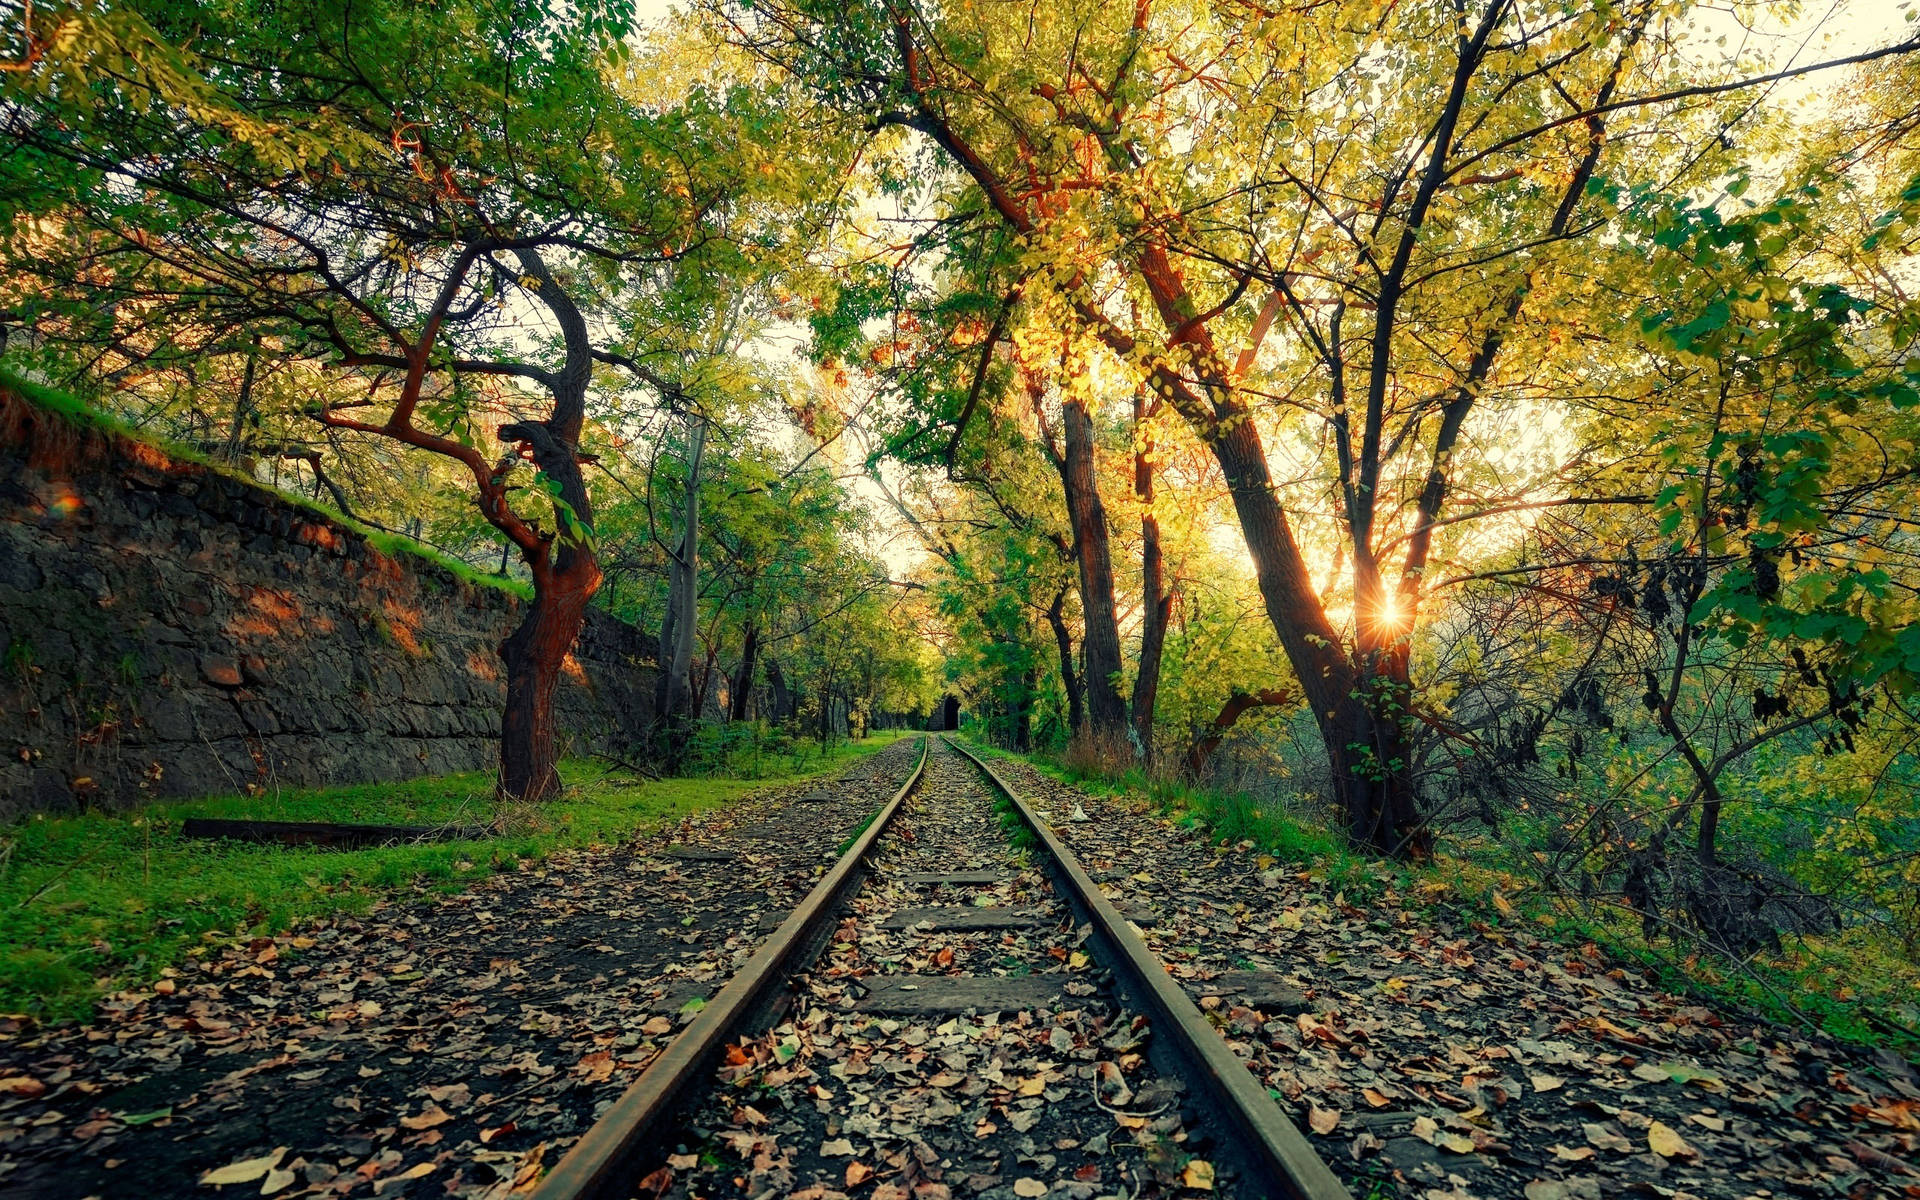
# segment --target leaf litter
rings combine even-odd
[[[1157,919],[1141,933],[1237,1052],[1244,1056],[1355,1195],[1590,1200],[1632,1194],[1678,1200],[1791,1196],[1920,1198],[1920,1076],[1903,1060],[1713,1009],[1607,959],[1595,946],[1563,946],[1510,919],[1494,925],[1471,914],[1417,907],[1388,885],[1377,898],[1357,902],[1298,867],[1280,866],[1247,843],[1222,847],[1138,804],[1089,795],[1012,761],[998,768],[1046,809],[1088,811],[1094,819],[1054,827],[1116,901],[1146,907]],[[1252,1002],[1220,979],[1250,970],[1298,992],[1297,1006]]]
[[[53,1200],[94,1196],[504,1197],[555,1160],[752,952],[770,918],[784,915],[813,884],[843,838],[894,792],[918,752],[906,739],[853,766],[835,782],[783,787],[615,847],[576,852],[479,881],[462,895],[387,902],[367,914],[310,923],[284,936],[210,945],[203,957],[145,989],[109,996],[92,1024],[39,1027],[0,1017],[0,1193]],[[708,861],[664,853],[680,843],[716,852]],[[800,803],[801,795],[826,791],[826,803]]]
[[[1189,1127],[1179,1083],[1157,1075],[1145,1058],[1151,1030],[1113,999],[1106,975],[1081,947],[1086,935],[1035,863],[1010,848],[983,784],[959,754],[935,745],[925,781],[875,848],[873,876],[854,898],[821,959],[794,980],[794,1002],[785,1019],[763,1035],[729,1047],[712,1091],[640,1171],[642,1196],[886,1200],[1145,1197],[1235,1193],[1225,1170],[1216,1172],[1208,1130]],[[1060,998],[1049,1007],[894,1016],[859,1008],[874,982],[889,976],[988,976],[1058,980]],[[992,929],[944,929],[936,919],[894,930],[883,923],[902,908],[1039,908],[1034,924]],[[992,884],[910,883],[906,875],[998,871]]]

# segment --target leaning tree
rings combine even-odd
[[[380,437],[460,464],[482,517],[517,550],[533,581],[533,603],[500,648],[507,680],[500,752],[502,794],[535,801],[557,790],[554,688],[601,578],[581,446],[597,363],[614,363],[653,385],[641,323],[620,319],[623,300],[658,290],[661,278],[725,271],[728,208],[758,179],[722,98],[695,89],[673,108],[632,103],[621,76],[630,6],[610,4],[287,4],[231,5],[212,18],[198,7],[156,3],[42,14],[55,28],[1,114],[19,172],[50,163],[41,204],[6,231],[18,250],[57,221],[68,252],[13,264],[35,290],[45,326],[96,355],[163,353],[168,346],[204,355],[259,344],[354,380],[360,396],[339,390],[308,414],[326,426]]]

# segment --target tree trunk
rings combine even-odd
[[[1225,423],[1209,444],[1224,473],[1255,571],[1265,608],[1315,716],[1328,754],[1334,802],[1345,815],[1350,838],[1357,846],[1387,854],[1426,853],[1430,843],[1413,791],[1406,728],[1405,656],[1376,656],[1367,672],[1359,671],[1338,646],[1337,634],[1325,616],[1273,484],[1257,431],[1250,419]]]
[[[1011,737],[1013,750],[1022,754],[1032,749],[1032,700],[1037,684],[1037,672],[1030,664],[1021,675],[1021,686],[1015,695],[1009,697],[1008,706],[1011,719]]]
[[[1084,725],[1085,717],[1082,686],[1076,667],[1071,633],[1064,619],[1063,608],[1066,592],[1062,590],[1056,594],[1046,613],[1049,624],[1055,637],[1064,687],[1067,696],[1069,728],[1070,735],[1077,735]]]
[[[759,645],[757,624],[751,620],[745,623],[744,640],[740,666],[732,682],[728,715],[729,723],[747,720],[749,713],[749,698],[756,670]]]
[[[1143,619],[1140,658],[1131,701],[1131,718],[1138,757],[1150,765],[1153,759],[1155,710],[1166,632],[1171,616],[1174,595],[1166,586],[1159,526],[1151,506],[1155,497],[1154,472],[1151,456],[1153,445],[1146,431],[1147,406],[1143,390],[1134,397],[1134,417],[1139,444],[1134,458],[1136,498],[1142,503],[1142,581]]]
[[[245,426],[252,409],[252,395],[255,384],[259,346],[257,340],[249,350],[226,444],[223,457],[231,465],[239,460],[246,445]],[[316,476],[320,472],[316,461]]]
[[[566,350],[565,366],[550,385],[555,401],[548,420],[510,423],[498,429],[501,440],[522,445],[540,472],[559,486],[553,500],[554,531],[550,541],[521,546],[533,576],[534,600],[524,621],[499,647],[508,678],[500,748],[501,794],[523,801],[543,800],[558,792],[556,721],[553,701],[559,678],[584,620],[585,611],[602,580],[593,539],[593,511],[581,469],[578,443],[583,429],[585,395],[592,368],[591,345],[582,314],[552,277],[536,250],[524,249],[516,252],[526,276],[538,281],[540,297],[561,326]]]
[[[688,415],[688,466],[682,532],[676,552],[670,557],[668,614],[663,624],[659,660],[662,673],[657,689],[657,726],[661,752],[669,764],[678,763],[684,749],[686,728],[691,722],[691,677],[697,621],[698,577],[697,573],[700,519],[700,487],[707,426],[702,417]]]
[[[531,803],[552,797],[560,788],[554,697],[565,661],[582,627],[587,606],[599,583],[600,571],[590,549],[576,553],[566,570],[549,573],[543,585],[537,578],[535,596],[523,621],[499,648],[507,678],[500,753],[502,794]]]
[[[1237,690],[1232,693],[1203,736],[1196,740],[1189,749],[1187,760],[1188,772],[1197,778],[1205,773],[1209,759],[1246,710],[1258,707],[1284,706],[1293,703],[1298,697],[1282,690],[1268,689],[1255,694]]]
[[[768,661],[768,676],[771,693],[771,720],[776,723],[782,723],[793,718],[797,708],[794,698],[778,659],[771,657]]]
[[[1066,398],[1063,402],[1064,459],[1061,472],[1075,545],[1084,623],[1086,717],[1095,736],[1103,741],[1118,740],[1127,728],[1127,711],[1116,684],[1122,668],[1107,518],[1098,492],[1091,418],[1084,402]]]

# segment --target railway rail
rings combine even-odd
[[[923,1118],[961,1131],[893,1159],[902,1179],[946,1177],[963,1185],[919,1195],[1005,1190],[989,1145],[1014,1135],[1029,1174],[1076,1181],[1067,1194],[1137,1194],[1160,1184],[1211,1187],[1234,1197],[1345,1200],[1351,1195],[1146,946],[1129,914],[1116,907],[1034,807],[982,758],[945,738],[927,738],[907,779],[809,894],[730,981],[539,1183],[536,1200],[659,1195],[674,1183],[666,1161],[690,1168],[700,1157],[686,1151],[732,1111],[765,1128],[770,1118],[714,1088],[721,1063],[786,1017],[788,1054],[817,1037],[833,1089],[812,1086],[773,1123],[789,1144],[777,1158],[770,1134],[735,1133],[733,1145],[762,1164],[752,1182],[729,1171],[674,1195],[736,1192],[755,1197],[805,1190],[800,1175],[863,1183],[875,1173],[854,1156],[852,1136],[880,1129],[864,1112],[900,1114],[905,1100],[934,1107]],[[1134,1143],[1109,1149],[1105,1133],[1087,1139],[1088,1116],[1136,1133]],[[890,1051],[878,1031],[896,1032],[918,1015],[911,1051]],[[871,1061],[841,1057],[828,1034],[847,1029]],[[1012,1195],[1043,1195],[1048,1181],[1022,1176]],[[1203,1177],[1178,1174],[1204,1147]],[[1009,832],[1031,853],[1015,855]]]

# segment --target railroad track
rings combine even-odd
[[[1150,916],[1118,910],[1034,809],[987,762],[944,738],[928,738],[910,776],[826,875],[734,977],[541,1181],[535,1200],[673,1196],[862,1196],[942,1200],[951,1195],[1133,1197],[1211,1189],[1224,1196],[1348,1200],[1349,1193],[1148,949],[1132,922]]]

